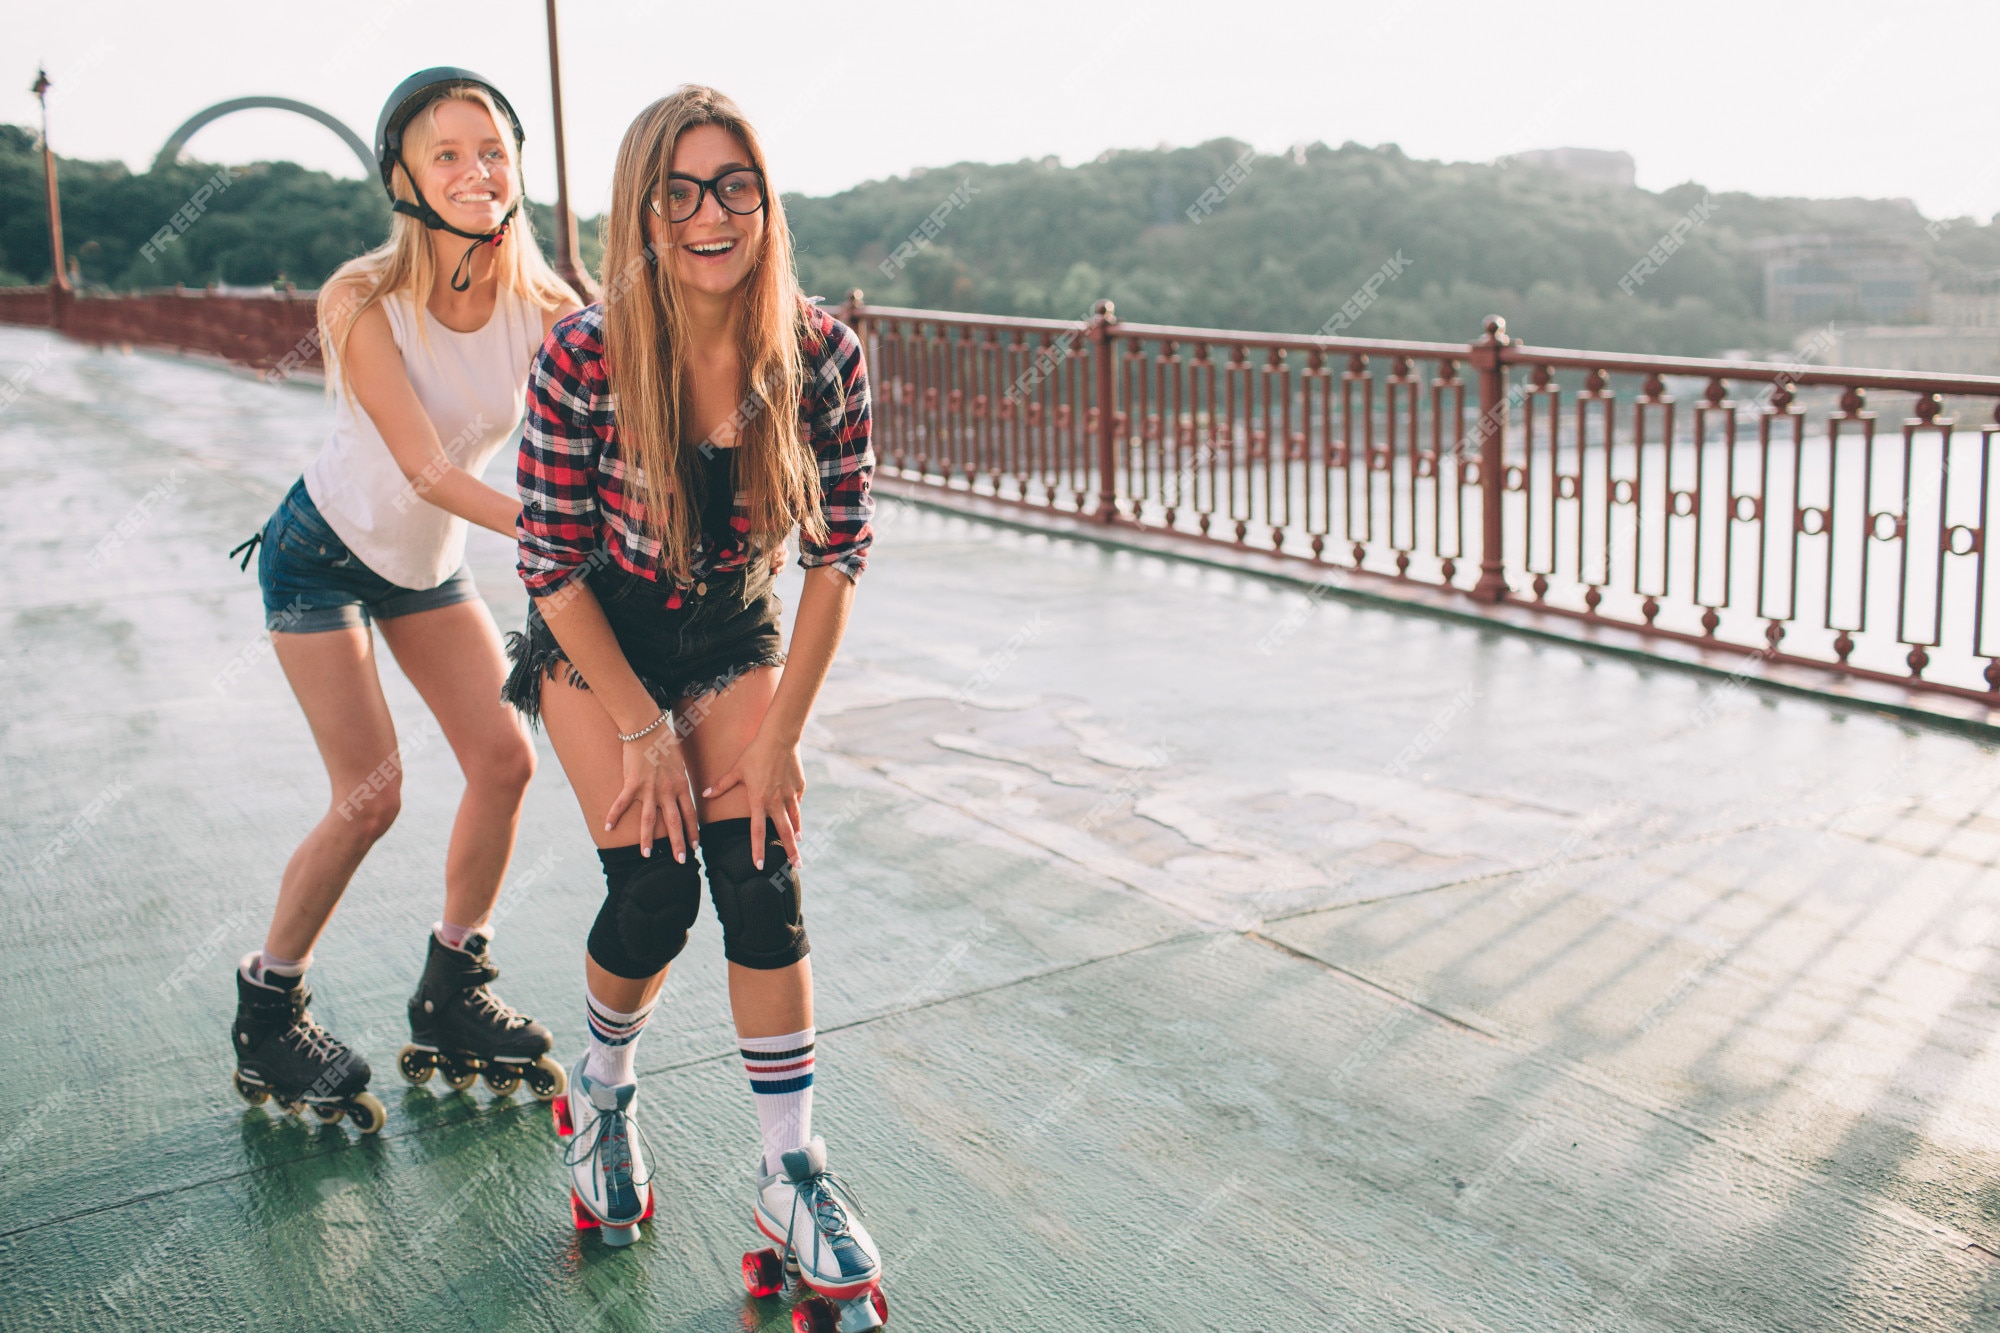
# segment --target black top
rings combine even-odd
[[[712,550],[719,550],[731,545],[734,535],[730,522],[734,516],[736,484],[735,448],[697,448],[695,452],[696,465],[702,476],[702,483],[693,497],[699,509],[698,517],[699,529]]]

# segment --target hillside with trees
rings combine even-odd
[[[961,164],[870,183],[827,197],[786,196],[806,290],[835,301],[857,286],[875,303],[1078,319],[1107,296],[1126,320],[1295,332],[1319,330],[1372,274],[1399,255],[1404,268],[1345,332],[1365,336],[1467,341],[1492,311],[1532,343],[1701,355],[1735,347],[1782,348],[1798,331],[1766,320],[1758,238],[1817,233],[1911,246],[1943,282],[2000,270],[2000,228],[1966,219],[1931,225],[1907,201],[1773,199],[1684,185],[1658,192],[1597,184],[1531,167],[1415,160],[1394,147],[1310,145],[1279,155],[1249,155],[1238,142],[1220,140],[1192,148],[1110,152],[1090,163]],[[194,162],[138,174],[119,164],[60,160],[66,242],[89,284],[118,289],[185,283],[316,285],[338,262],[380,241],[390,216],[378,186],[277,162],[242,166],[198,222],[149,260],[141,247],[217,168]],[[28,130],[0,124],[0,282],[47,281],[40,159]],[[1628,294],[1619,279],[1679,221],[1706,203],[1705,216],[1669,261]],[[581,223],[586,263],[596,263],[596,225]],[[534,205],[539,232],[548,246],[549,210]]]

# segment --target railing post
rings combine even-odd
[[[1097,402],[1097,443],[1099,482],[1099,498],[1094,517],[1101,522],[1112,523],[1118,519],[1117,488],[1117,423],[1113,405],[1114,373],[1110,327],[1116,320],[1114,303],[1107,299],[1096,302],[1087,334],[1095,361],[1095,394]]]
[[[857,334],[865,348],[866,340],[858,324],[864,303],[864,294],[861,288],[853,288],[848,291],[839,311],[838,318]]]
[[[1504,319],[1496,315],[1485,320],[1484,336],[1470,347],[1470,361],[1479,373],[1479,475],[1482,505],[1482,552],[1479,578],[1470,595],[1477,600],[1498,603],[1509,593],[1504,571],[1504,540],[1505,444],[1508,409],[1506,398],[1506,371],[1499,352],[1510,343]]]

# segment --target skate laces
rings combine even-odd
[[[513,1009],[495,996],[485,984],[466,992],[466,999],[482,1016],[494,1019],[509,1031],[524,1027],[530,1021],[527,1016]]]
[[[598,1110],[596,1118],[588,1129],[573,1135],[564,1151],[564,1164],[572,1167],[595,1161],[613,1187],[623,1184],[635,1189],[650,1183],[650,1171],[644,1180],[634,1178],[630,1140],[634,1135],[649,1158],[652,1152],[643,1130],[632,1117],[619,1110]],[[587,1134],[590,1141],[586,1146],[583,1141]]]
[[[851,1237],[851,1225],[843,1201],[860,1211],[859,1201],[846,1181],[829,1170],[820,1172],[794,1184],[797,1192],[806,1198],[808,1211],[818,1232],[829,1241]],[[792,1223],[788,1225],[787,1246],[791,1244],[791,1230],[797,1221],[794,1209]]]
[[[302,1013],[294,1025],[285,1035],[284,1039],[301,1052],[320,1061],[330,1063],[340,1060],[348,1054],[347,1048],[312,1018],[309,1013]]]

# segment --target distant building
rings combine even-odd
[[[1931,319],[1931,287],[1928,267],[1912,247],[1899,241],[1812,235],[1766,237],[1751,243],[1751,249],[1762,256],[1765,280],[1767,318],[1778,324],[1805,324],[1845,318],[1876,324],[1913,324]]]
[[[1835,331],[1822,359],[1824,364],[1872,369],[1949,374],[2000,375],[2000,327],[1901,326],[1869,326]]]
[[[1623,151],[1566,147],[1522,152],[1501,159],[1502,163],[1536,167],[1607,185],[1629,188],[1636,186],[1636,163],[1631,154]]]

